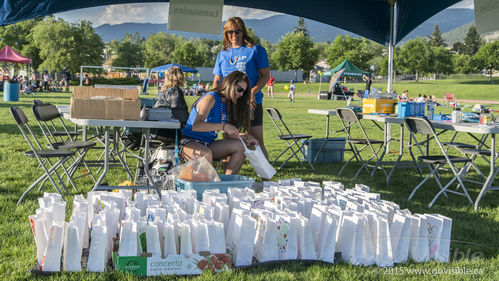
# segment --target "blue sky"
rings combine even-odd
[[[103,6],[76,10],[55,14],[55,16],[60,17],[67,21],[76,22],[83,19],[91,21],[95,27],[104,24],[118,24],[126,22],[149,23],[166,23],[168,20],[168,13],[169,3],[142,3],[138,4],[124,4]],[[223,13],[223,21],[229,17],[234,16],[239,16],[245,19],[261,19],[278,14],[278,13],[255,9],[230,6],[225,5]],[[449,8],[466,8],[473,9],[473,0],[464,0]]]

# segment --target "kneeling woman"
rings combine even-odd
[[[252,136],[247,134],[239,134],[240,130],[246,133],[251,124],[249,103],[250,95],[249,80],[245,73],[234,71],[227,76],[218,87],[200,97],[193,105],[185,128],[182,129],[183,137],[180,142],[180,152],[182,157],[187,160],[205,156],[210,163],[214,159],[222,159],[228,156],[230,157],[225,174],[237,174],[245,159],[244,148],[240,140],[240,136],[249,144],[258,144],[257,140]],[[223,133],[223,140],[216,140],[219,130]]]

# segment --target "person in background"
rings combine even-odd
[[[45,70],[42,77],[43,79],[43,90],[46,92],[48,92],[50,87],[50,74],[49,76],[48,70]]]
[[[268,82],[267,81],[267,85],[268,97],[272,99],[273,101],[274,97],[274,82],[275,80],[271,73],[270,75],[270,78]]]
[[[222,159],[230,156],[226,169],[225,174],[229,175],[233,174],[237,174],[245,159],[244,148],[240,139],[242,139],[250,145],[254,145],[258,144],[258,140],[248,133],[251,124],[249,102],[250,102],[251,90],[248,76],[242,72],[238,71],[234,71],[226,76],[222,82],[211,91],[200,97],[192,106],[191,111],[186,126],[182,131],[183,137],[180,141],[179,148],[180,155],[186,160],[195,159],[204,156],[210,164],[214,159]],[[222,131],[223,139],[217,141],[218,131]],[[239,134],[241,130],[244,134]]]
[[[371,88],[372,81],[371,76],[367,76],[364,74],[363,73],[362,77],[364,81],[366,81],[365,91],[366,90],[368,94]]]
[[[70,72],[66,69],[68,68],[63,68],[61,84],[62,87],[65,87],[65,91],[68,92],[69,92],[69,88],[70,82],[72,78]]]
[[[172,117],[175,119],[180,121],[182,125],[185,125],[189,116],[188,107],[185,100],[184,96],[184,92],[182,88],[185,86],[185,80],[183,71],[177,66],[173,66],[166,71],[165,76],[165,82],[162,87],[154,103],[153,108],[170,108],[172,111]]]
[[[401,99],[404,100],[409,101],[411,100],[408,93],[408,90],[404,90],[402,94],[402,95]]]
[[[295,94],[296,86],[294,84],[294,80],[291,80],[290,83],[288,96],[290,104],[291,102],[295,102]]]
[[[420,103],[425,102],[424,98],[423,98],[422,94],[418,94],[418,96],[415,101],[415,102]]]
[[[243,72],[248,76],[250,83],[250,108],[253,112],[253,116],[248,133],[256,138],[264,154],[268,159],[268,154],[264,145],[263,130],[263,94],[261,90],[270,79],[270,71],[268,58],[266,50],[261,46],[254,43],[254,39],[249,36],[243,20],[239,17],[230,17],[224,25],[223,30],[223,47],[217,57],[213,72],[214,76],[213,87],[219,86],[224,77],[237,70]]]

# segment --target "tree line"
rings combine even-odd
[[[71,73],[78,73],[81,65],[101,65],[106,62],[113,66],[132,67],[154,67],[172,62],[192,67],[203,66],[212,67],[222,46],[222,41],[199,38],[189,39],[169,33],[159,32],[144,38],[139,33],[131,34],[127,33],[122,39],[106,42],[97,34],[89,21],[80,21],[76,23],[70,23],[52,16],[30,20],[0,28],[0,46],[8,45],[33,60],[33,68],[40,71],[45,69],[55,73],[66,67]],[[318,61],[325,60],[332,68],[347,59],[364,71],[372,71],[377,75],[387,75],[387,66],[388,52],[386,47],[366,39],[347,36],[338,36],[331,42],[314,42],[307,29],[303,18],[298,18],[297,26],[274,44],[260,37],[249,27],[249,35],[254,38],[256,43],[262,45],[267,51],[271,68],[282,71],[293,70],[302,70],[306,76]],[[431,36],[413,39],[394,49],[394,74],[416,74],[416,79],[423,75],[456,73],[465,74],[487,72],[492,75],[493,71],[499,69],[499,40],[488,43],[478,34],[475,27],[471,26],[462,42],[457,42],[447,47],[437,24]]]

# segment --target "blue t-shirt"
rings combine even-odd
[[[259,69],[268,68],[269,64],[268,57],[265,48],[259,45],[255,45],[252,47],[243,46],[238,48],[228,48],[219,52],[214,68],[213,74],[225,77],[232,72],[238,70],[247,74],[249,78],[251,86],[252,87],[256,84],[259,79]],[[257,104],[261,104],[263,99],[263,93],[260,91],[255,94],[255,100]]]
[[[187,122],[185,128],[182,129],[182,133],[184,137],[186,137],[202,141],[208,143],[212,143],[216,139],[218,135],[218,131],[202,132],[193,131],[192,126],[197,116],[198,112],[196,108],[197,103],[202,99],[209,95],[213,96],[215,99],[215,103],[211,109],[209,115],[204,121],[210,123],[225,123],[227,120],[226,105],[218,94],[214,92],[208,92],[201,97],[193,106]]]

